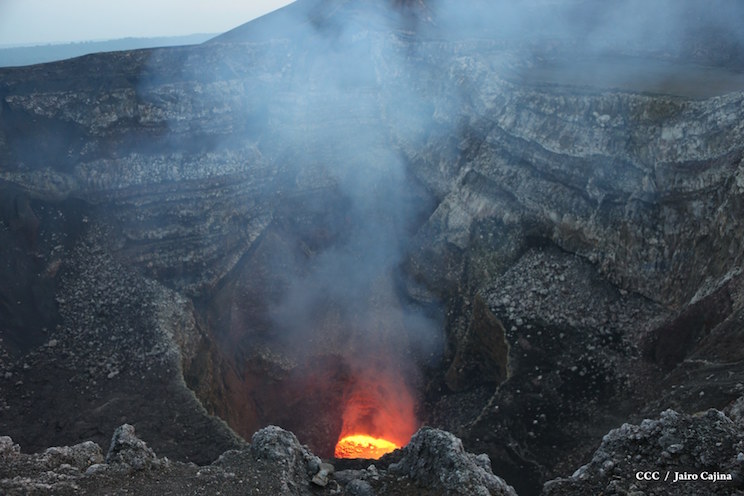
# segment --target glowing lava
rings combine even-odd
[[[337,458],[354,458],[377,459],[383,455],[397,449],[397,445],[390,441],[362,434],[355,434],[343,438],[339,440],[335,448],[334,456]]]
[[[368,372],[363,376],[355,376],[344,398],[343,425],[334,452],[335,458],[355,458],[376,459],[408,443],[416,428],[413,397],[406,383],[398,376],[394,376],[387,371],[378,369]]]

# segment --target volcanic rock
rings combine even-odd
[[[435,495],[440,494],[515,494],[511,488],[491,473],[487,458],[474,456],[464,452],[458,439],[447,433],[430,429],[423,429],[417,436],[419,449],[403,450],[402,459],[389,467],[383,460],[379,470],[373,466],[359,472],[356,478],[334,477],[331,469],[300,444],[292,433],[274,426],[267,427],[255,433],[250,448],[226,451],[214,463],[202,466],[159,458],[135,434],[132,425],[123,425],[116,429],[105,462],[98,444],[87,442],[76,446],[51,448],[40,454],[26,455],[7,437],[0,438],[1,455],[3,463],[0,467],[0,489],[8,495],[35,494],[65,495],[77,492],[138,495],[159,494],[170,495],[207,493],[217,491],[227,496],[247,493],[292,495],[329,494],[346,494],[362,496],[381,494]],[[311,476],[325,470],[325,485],[311,484]]]
[[[489,455],[497,474],[523,494],[538,494],[545,481],[569,474],[589,461],[607,431],[673,408],[681,417],[712,408],[728,411],[739,423],[744,380],[744,245],[744,132],[740,4],[726,0],[702,8],[692,0],[647,4],[642,23],[652,37],[640,37],[612,15],[632,12],[637,2],[617,2],[608,11],[581,0],[522,2],[517,20],[491,2],[396,2],[299,0],[286,9],[199,46],[98,54],[45,65],[0,70],[0,431],[31,451],[89,440],[104,446],[115,427],[129,423],[172,466],[136,471],[134,483],[165,494],[158,473],[195,477],[188,461],[199,463],[208,489],[241,478],[254,490],[305,492],[322,465],[314,454],[330,458],[342,427],[346,401],[360,384],[387,399],[405,395],[406,438],[421,422],[454,432],[467,450]],[[493,478],[446,435],[429,448],[427,432],[419,440],[423,458],[405,449],[404,483],[427,484],[431,493],[460,490],[442,486],[430,471],[440,449],[454,455],[467,487],[493,490]],[[335,491],[340,480],[384,494],[404,491],[381,472],[337,473],[321,491]],[[708,427],[666,416],[660,421],[702,436]],[[276,428],[260,435],[251,451],[242,442],[272,423],[292,430],[297,438]],[[249,459],[276,479],[236,468]],[[690,439],[664,448],[672,458],[695,443]],[[19,454],[11,441],[2,441],[4,457]],[[552,494],[585,481],[571,481],[553,485]],[[712,431],[736,434],[722,419]],[[103,469],[111,488],[126,484]],[[634,452],[619,441],[606,449]],[[674,36],[656,38],[662,24]],[[526,21],[525,33],[508,30]],[[82,470],[83,461],[61,463]]]
[[[720,411],[710,410],[694,415],[681,414],[672,410],[667,410],[657,419],[646,419],[637,425],[625,424],[604,436],[601,444],[588,464],[581,467],[569,478],[554,480],[546,483],[542,495],[630,494],[634,492],[646,494],[673,494],[687,495],[710,494],[740,494],[744,487],[743,466],[744,430]]]
[[[254,458],[270,462],[281,472],[280,479],[283,483],[279,493],[289,493],[292,487],[300,485],[308,480],[309,476],[313,476],[323,469],[322,464],[318,463],[317,458],[301,445],[294,434],[275,426],[270,426],[259,431],[252,437],[250,451]]]
[[[157,457],[153,451],[140,439],[135,434],[134,427],[128,424],[124,424],[116,429],[112,438],[110,446],[106,456],[106,463],[121,465],[131,470],[140,470],[149,469],[159,464]]]
[[[728,407],[725,411],[728,417],[732,419],[738,426],[744,428],[744,395]]]
[[[350,496],[374,496],[375,493],[371,485],[366,481],[358,479],[353,479],[345,488],[346,493]]]
[[[325,487],[329,482],[329,478],[334,472],[334,466],[329,463],[321,463],[319,466],[320,468],[311,479],[312,483],[321,487]],[[309,472],[312,472],[312,469],[309,469]]]
[[[91,467],[100,466],[104,461],[102,450],[97,444],[87,441],[74,446],[54,447],[49,448],[40,453],[27,455],[21,453],[20,447],[7,436],[3,436],[0,440],[0,488],[4,494],[14,495],[31,494],[73,494],[81,488],[77,483]]]
[[[68,233],[75,240],[50,250],[51,262],[42,262],[39,284],[53,287],[52,293],[39,292],[39,298],[54,311],[56,323],[40,333],[48,342],[21,355],[11,349],[2,365],[7,372],[0,380],[4,400],[15,404],[16,408],[4,410],[1,422],[5,432],[12,434],[20,444],[33,451],[44,449],[54,440],[74,442],[82,437],[104,445],[118,422],[137,422],[141,434],[154,437],[153,447],[166,456],[208,463],[227,449],[239,447],[243,442],[222,422],[210,416],[184,382],[193,374],[192,367],[203,368],[204,338],[188,301],[181,296],[115,261],[106,250],[106,229],[90,222],[81,233]],[[71,214],[52,209],[42,216],[44,229],[52,229],[45,243],[66,236],[50,227],[51,217]],[[41,429],[32,432],[22,428],[31,414]],[[43,272],[45,263],[56,264],[57,272],[53,277]],[[157,435],[170,431],[171,442]],[[21,344],[30,337],[22,334],[17,337]],[[199,390],[198,382],[191,382],[194,389]],[[56,381],[64,381],[64,389]],[[57,346],[48,346],[53,339]]]
[[[389,470],[392,474],[409,477],[416,485],[424,488],[449,494],[474,495],[507,495],[516,496],[514,489],[492,473],[489,458],[485,455],[475,455],[465,452],[461,441],[448,432],[430,428],[423,428],[412,437],[411,441],[404,449],[400,460],[390,465]]]

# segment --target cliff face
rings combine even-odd
[[[480,217],[500,215],[504,224],[533,222],[535,234],[550,239],[565,250],[582,255],[598,265],[616,285],[638,292],[657,302],[677,306],[688,302],[704,284],[712,285],[741,261],[741,226],[736,214],[741,206],[741,151],[735,139],[729,142],[728,137],[739,136],[743,129],[737,117],[742,102],[739,93],[698,101],[670,97],[604,93],[577,94],[574,90],[531,90],[491,80],[484,74],[474,86],[486,90],[472,110],[475,122],[468,132],[477,135],[463,151],[470,159],[453,174],[452,186],[429,222],[439,223],[448,241],[466,248],[471,223]]]
[[[740,395],[739,330],[744,179],[742,99],[736,44],[703,31],[686,31],[685,44],[617,45],[603,51],[625,74],[576,75],[577,67],[596,67],[597,52],[578,47],[582,39],[554,31],[524,36],[487,29],[493,18],[448,17],[432,5],[405,1],[388,9],[371,2],[302,2],[200,46],[99,54],[46,65],[0,71],[0,175],[4,277],[11,282],[0,290],[3,348],[1,386],[6,403],[0,429],[31,450],[91,436],[90,426],[59,420],[32,390],[40,380],[56,403],[63,404],[67,378],[80,386],[80,417],[93,419],[98,443],[120,422],[137,423],[158,453],[189,459],[197,448],[173,446],[174,433],[155,434],[168,404],[129,402],[141,387],[149,395],[183,398],[172,426],[222,436],[224,449],[237,443],[190,395],[245,437],[270,422],[292,429],[321,456],[329,456],[341,428],[344,401],[366,377],[404,377],[388,391],[410,390],[419,419],[451,430],[493,459],[496,470],[520,491],[536,492],[542,480],[578,467],[604,432],[642,410],[651,398],[656,410],[722,408]],[[581,2],[532,2],[533,23],[586,10],[589,21],[598,15]],[[716,64],[717,84],[700,89],[701,63]],[[34,410],[56,429],[32,432],[27,415]],[[120,385],[98,388],[92,400],[84,394],[85,382]],[[156,391],[154,377],[167,377],[171,392]],[[648,80],[648,66],[673,68]],[[58,380],[46,369],[61,364],[67,372]],[[104,413],[114,403],[123,405],[116,420]],[[721,372],[721,381],[702,381]]]
[[[339,41],[323,31],[267,42],[217,43],[194,47],[93,55],[53,64],[2,71],[2,180],[23,190],[29,198],[52,199],[76,198],[102,206],[124,226],[122,251],[127,258],[171,279],[175,287],[196,293],[222,279],[270,221],[281,196],[333,186],[347,179],[348,172],[330,162],[350,164],[356,148],[372,153],[369,162],[401,154],[416,178],[435,195],[437,208],[427,223],[452,244],[464,249],[472,220],[499,212],[505,225],[532,222],[543,237],[598,264],[615,283],[676,307],[689,301],[703,284],[712,284],[739,262],[737,205],[742,181],[740,174],[741,97],[737,92],[705,99],[611,91],[612,80],[581,88],[534,83],[519,72],[519,64],[536,64],[518,49],[503,49],[504,42],[457,40],[450,43],[393,39],[374,27],[357,33],[346,26]],[[342,2],[352,22],[363,15]],[[214,193],[194,198],[188,188]],[[326,49],[330,52],[320,60],[314,52]],[[332,21],[348,20],[337,12]]]

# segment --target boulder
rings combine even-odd
[[[409,477],[416,485],[429,489],[444,491],[448,494],[488,496],[516,496],[514,489],[492,473],[489,458],[485,455],[476,456],[465,451],[461,440],[448,432],[427,427],[423,427],[413,436],[410,442],[403,450],[402,458],[389,466],[389,471],[393,474]]]

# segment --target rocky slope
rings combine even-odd
[[[8,437],[0,437],[0,486],[7,495],[36,494],[162,494],[166,495],[187,494],[280,494],[284,495],[341,494],[360,496],[376,494],[420,494],[433,496],[443,494],[515,496],[514,490],[501,479],[492,474],[488,458],[484,455],[477,456],[464,452],[461,441],[448,433],[432,429],[420,430],[407,448],[395,452],[395,462],[388,461],[378,470],[373,463],[362,470],[347,469],[335,471],[333,465],[323,462],[301,445],[293,434],[275,426],[266,427],[253,435],[250,445],[242,449],[227,451],[211,464],[199,466],[158,457],[136,434],[132,425],[124,424],[116,429],[105,457],[100,446],[90,441],[72,446],[49,448],[42,453],[27,455]]]
[[[0,486],[6,494],[154,494],[209,494],[218,491],[222,494],[340,494],[358,496],[378,494],[461,495],[516,495],[514,489],[492,473],[489,458],[483,454],[477,456],[464,452],[461,440],[444,431],[424,427],[414,435],[409,445],[375,462],[360,460],[365,468],[336,467],[321,460],[301,445],[294,434],[272,425],[255,433],[249,446],[226,452],[211,464],[200,466],[158,457],[136,434],[132,425],[124,424],[116,429],[105,456],[100,446],[90,441],[71,446],[49,448],[40,453],[27,455],[8,437],[0,437]],[[542,494],[628,494],[640,492],[647,494],[741,494],[743,486],[741,467],[744,461],[740,403],[729,412],[733,420],[720,411],[710,410],[699,416],[683,415],[671,410],[663,412],[658,420],[645,420],[639,425],[625,424],[607,434],[589,463],[569,477],[548,482]]]
[[[588,464],[579,468],[571,477],[548,482],[542,494],[629,494],[635,491],[647,494],[741,494],[744,487],[741,470],[744,457],[740,425],[719,411],[712,410],[693,416],[683,415],[671,410],[660,413],[660,419],[646,419],[639,425],[624,424],[608,433]]]
[[[592,479],[566,478],[544,488],[550,495],[609,488],[597,466],[632,451],[638,433],[624,426],[593,455],[604,434],[628,421],[641,422],[673,407],[681,416],[730,406],[744,394],[741,338],[744,168],[740,24],[728,22],[741,12],[734,2],[717,2],[725,19],[685,1],[648,16],[678,20],[660,39],[602,31],[624,17],[606,19],[586,2],[527,2],[523,10],[500,10],[479,1],[463,12],[446,3],[305,0],[200,46],[99,54],[51,64],[0,71],[0,269],[4,283],[0,289],[0,431],[29,451],[92,440],[103,446],[116,425],[132,423],[159,455],[206,466],[226,450],[243,448],[243,439],[271,423],[291,430],[317,455],[331,458],[348,399],[358,386],[375,382],[388,398],[409,395],[418,422],[453,431],[470,451],[488,454],[495,472],[521,494],[539,494],[545,481],[583,470]],[[390,462],[415,484],[432,477],[398,460]],[[383,495],[404,490],[378,482],[368,473],[361,480]],[[656,453],[647,450],[630,466],[642,469]],[[693,420],[672,428],[703,435]],[[720,460],[720,472],[739,470],[730,457]],[[616,490],[632,490],[624,467]],[[189,467],[178,465],[178,477],[192,477]],[[490,476],[475,477],[493,493]],[[616,17],[634,5],[619,1]],[[540,30],[509,31],[525,24]]]

